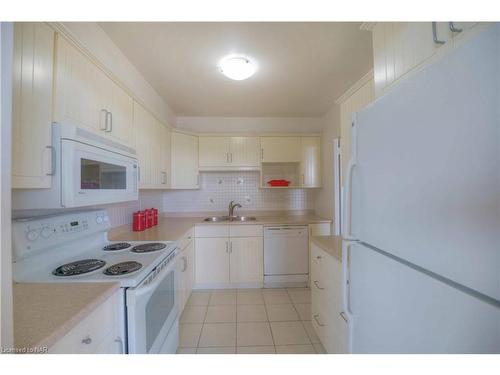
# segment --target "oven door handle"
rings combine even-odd
[[[136,297],[140,297],[150,292],[156,288],[165,278],[171,271],[175,270],[175,256],[172,256],[165,268],[160,271],[151,282],[147,283],[147,284],[143,282],[139,287],[131,289]]]

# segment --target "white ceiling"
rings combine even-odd
[[[120,23],[98,23],[103,29],[164,99],[178,116],[209,116],[292,117],[315,116],[323,114],[332,106],[335,99],[372,68],[371,33],[359,30],[359,23],[336,22],[326,23],[194,23],[164,22]],[[224,56],[233,53],[245,54],[257,60],[260,69],[253,77],[244,81],[233,81],[220,74],[217,68],[218,61]]]

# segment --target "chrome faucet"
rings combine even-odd
[[[231,219],[234,215],[234,211],[236,207],[240,208],[243,207],[238,203],[233,202],[235,201],[231,201],[229,204],[229,216]]]

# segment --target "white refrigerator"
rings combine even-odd
[[[349,350],[353,353],[500,353],[500,38],[499,25],[493,25],[397,86],[353,117],[353,149],[345,180],[343,231],[344,308],[348,318]]]

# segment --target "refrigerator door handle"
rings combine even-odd
[[[351,222],[351,216],[352,191],[352,172],[356,164],[352,158],[348,164],[346,174],[346,178],[344,190],[344,205],[343,203],[344,211],[344,223],[343,228],[344,232],[342,237],[347,240],[356,240],[352,233]]]

